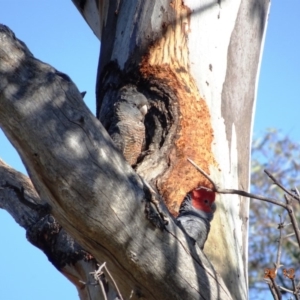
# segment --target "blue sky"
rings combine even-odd
[[[95,81],[100,43],[86,24],[70,0],[54,0],[50,1],[40,0],[23,1],[11,0],[0,0],[0,23],[7,25],[13,30],[18,38],[25,42],[35,57],[50,64],[59,70],[69,75],[81,91],[88,91],[84,99],[91,110],[95,114]],[[284,134],[289,134],[295,141],[300,142],[300,126],[299,122],[300,104],[300,32],[300,1],[292,0],[281,1],[277,0],[272,3],[260,78],[254,130],[255,135],[260,135],[267,127],[275,127],[281,129]],[[6,300],[65,299],[77,299],[77,291],[66,279],[55,270],[42,253],[26,241],[25,232],[5,211],[0,210],[0,299]],[[0,157],[6,162],[18,170],[26,172],[16,153],[0,130]]]
[[[265,128],[274,127],[281,129],[284,134],[290,135],[295,141],[300,142],[300,125],[298,119],[299,117],[300,105],[300,35],[299,31],[300,25],[300,5],[299,1],[293,0],[284,1],[274,0],[271,5],[271,9],[261,69],[254,127],[254,134],[260,134]]]

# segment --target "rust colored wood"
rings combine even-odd
[[[151,221],[156,210],[151,212],[150,221],[145,214],[145,210],[150,200],[148,192],[141,179],[126,162],[115,146],[99,121],[95,118],[84,104],[81,94],[68,76],[34,58],[24,43],[20,42],[6,26],[0,26],[0,126],[18,151],[30,175],[32,181],[41,198],[51,205],[51,212],[66,231],[100,262],[105,262],[116,280],[124,298],[139,299],[195,299],[208,298],[231,299],[228,290],[204,254],[191,243],[171,218],[164,230],[156,229]]]

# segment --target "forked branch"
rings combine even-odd
[[[187,160],[205,177],[210,181],[213,186],[213,190],[217,193],[224,194],[236,194],[242,196],[267,202],[280,206],[285,209],[288,213],[296,236],[299,247],[300,249],[300,234],[299,229],[293,209],[290,204],[290,200],[285,194],[286,203],[283,203],[271,198],[266,197],[249,193],[245,191],[233,189],[220,189],[217,185],[209,175],[198,166],[189,158]],[[298,201],[300,201],[299,196],[288,191],[267,171],[264,172],[272,179],[274,183],[286,192],[292,197]]]

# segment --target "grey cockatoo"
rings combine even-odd
[[[130,165],[135,165],[142,150],[143,143],[145,138],[145,130],[144,119],[147,112],[147,100],[144,95],[137,91],[136,86],[128,85],[120,89],[117,100],[114,106],[114,112],[112,122],[108,130],[108,132],[117,147],[123,154],[125,158]]]
[[[216,209],[215,198],[215,194],[214,192],[202,187],[190,191],[185,197],[180,207],[179,214],[177,218],[177,222],[179,227],[192,239],[194,243],[197,243],[200,248],[203,249],[209,233],[210,229],[210,223],[213,218],[213,215]]]

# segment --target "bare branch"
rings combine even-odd
[[[209,175],[208,175],[198,166],[190,159],[188,157],[188,161],[203,175],[211,182],[214,188],[214,191],[221,194],[235,194],[246,197],[263,201],[277,205],[282,207],[287,210],[287,206],[285,204],[273,199],[258,195],[257,195],[240,190],[232,189],[224,189],[218,188],[214,181],[213,181]]]
[[[294,211],[291,205],[290,204],[290,200],[287,195],[284,195],[287,204],[287,208],[286,209],[288,213],[294,230],[298,244],[298,245],[300,249],[300,234],[299,230],[298,223],[295,216]]]
[[[102,279],[101,277],[103,274],[102,270],[106,263],[105,262],[101,265],[98,264],[98,269],[96,271],[89,273],[92,275],[93,275],[95,281],[100,285],[102,291],[103,297],[104,295],[104,300],[107,300],[106,294],[103,282],[102,283]]]
[[[108,269],[105,263],[104,268],[105,270],[108,275],[108,276],[113,283],[113,284],[115,288],[118,293],[120,300],[123,300],[121,293],[118,287],[116,282],[111,274]]]
[[[53,265],[66,277],[75,285],[82,300],[89,300],[94,299],[94,295],[99,293],[99,289],[95,287],[85,287],[80,283],[87,279],[90,271],[96,267],[96,262],[90,254],[83,250],[81,246],[57,223],[53,216],[45,214],[46,210],[43,209],[46,203],[41,200],[28,177],[15,170],[6,164],[0,158],[0,208],[4,209],[14,218],[16,222],[26,230],[26,235],[29,242],[43,251]],[[115,299],[115,297],[111,297],[108,299]]]
[[[34,58],[23,42],[19,41],[7,27],[0,25],[0,126],[17,150],[30,173],[30,177],[41,197],[51,205],[54,216],[64,228],[86,249],[99,261],[106,261],[125,298],[132,294],[136,297],[143,295],[149,299],[158,299],[199,298],[199,294],[204,295],[209,294],[212,298],[231,299],[230,293],[203,253],[194,247],[174,222],[170,220],[167,231],[156,230],[145,216],[145,204],[149,202],[140,178],[126,162],[113,143],[103,126],[91,113],[84,103],[81,94],[68,76]],[[177,271],[181,269],[185,269],[185,277]],[[165,273],[173,274],[166,279]]]
[[[293,293],[296,300],[300,300],[299,291],[297,290],[296,281],[295,283],[295,278],[292,278],[291,281],[292,281],[293,289]]]
[[[266,170],[263,171],[268,175],[268,176],[274,183],[276,185],[284,191],[294,199],[298,201],[299,203],[300,199],[299,197],[298,197],[294,194],[288,190],[278,182],[272,174]]]
[[[186,159],[201,173],[204,177],[210,181],[213,186],[213,188],[216,192],[217,191],[219,190],[216,184],[215,183],[208,174],[198,166],[189,158]]]
[[[275,291],[276,295],[279,300],[282,299],[282,296],[278,286],[273,278],[270,278],[270,279],[272,283],[272,285]]]
[[[277,273],[279,268],[282,266],[280,262],[281,261],[281,257],[282,241],[282,230],[284,226],[284,224],[281,219],[281,215],[279,215],[280,221],[279,225],[278,223],[279,235],[278,244],[277,259],[275,264],[276,272]]]
[[[249,193],[244,191],[232,189],[222,189],[217,186],[210,176],[203,171],[200,167],[195,164],[192,160],[188,158],[188,161],[204,176],[210,181],[213,186],[214,191],[218,193],[225,194],[235,194],[267,202],[280,206],[285,209],[288,213],[295,233],[299,248],[300,248],[300,233],[297,221],[292,207],[290,203],[291,201],[286,194],[284,196],[286,200],[286,204],[282,203],[270,198]],[[275,264],[275,268],[274,272],[276,277],[278,269],[282,266],[280,262],[281,255],[282,241],[282,229],[284,225],[282,221],[280,215],[280,222],[278,228],[280,232],[278,242],[278,246],[277,259]],[[280,290],[275,281],[273,277],[268,274],[269,281],[267,281],[271,292],[275,300],[276,299],[281,299],[281,295]],[[299,191],[295,188],[295,192],[298,196],[298,197],[283,187],[268,171],[264,170],[265,172],[271,179],[276,185],[286,192],[289,196],[298,201],[300,200],[299,195]],[[295,282],[293,281],[294,292],[291,291],[298,300],[298,296],[296,291]]]
[[[293,291],[282,286],[278,286],[279,289],[285,291],[285,292],[293,294]]]
[[[281,300],[282,298],[282,296],[280,292],[279,288],[276,283],[274,279],[275,278],[269,277],[269,281],[267,282],[270,290],[273,296],[274,300]]]
[[[300,202],[300,193],[298,189],[297,188],[296,186],[292,191],[293,193],[294,191],[297,196],[299,200],[297,201]]]

